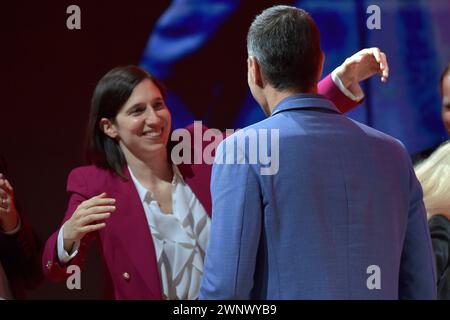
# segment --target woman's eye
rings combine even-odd
[[[143,113],[145,110],[145,108],[141,107],[137,108],[135,108],[132,112],[132,114],[137,115]]]
[[[157,103],[152,107],[156,110],[159,110],[164,108],[166,106],[162,103]]]

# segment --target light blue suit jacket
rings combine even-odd
[[[264,151],[265,134],[256,135],[259,148],[249,152],[250,142],[244,148],[239,142],[239,134],[232,135],[219,146],[215,160],[226,164],[214,163],[211,187],[213,206],[211,237],[205,260],[204,273],[200,294],[201,299],[430,299],[436,298],[434,262],[420,183],[416,178],[406,150],[398,140],[343,116],[331,102],[317,94],[302,94],[284,99],[274,110],[270,117],[241,131],[249,136],[251,131],[261,132],[279,129],[279,169],[276,174],[262,175],[261,169],[268,166],[251,158],[255,151]],[[239,164],[230,164],[231,152],[241,157]],[[276,145],[269,145],[270,152],[277,153]],[[277,138],[275,132],[268,137]]]

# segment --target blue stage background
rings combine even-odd
[[[378,46],[388,55],[390,69],[390,78],[387,84],[382,84],[377,77],[364,83],[366,98],[363,104],[348,115],[353,118],[400,139],[412,154],[436,145],[448,138],[441,121],[441,102],[439,94],[439,75],[450,59],[450,1],[444,0],[422,1],[357,1],[353,0],[333,1],[236,1],[201,0],[191,1],[175,0],[160,17],[151,33],[140,64],[164,81],[169,91],[167,100],[173,115],[174,128],[185,126],[195,120],[203,120],[208,126],[222,129],[229,128],[240,128],[263,119],[264,115],[249,94],[246,81],[246,56],[245,39],[248,28],[255,15],[269,6],[281,3],[298,6],[310,12],[318,24],[321,31],[321,43],[326,56],[324,75],[330,72],[347,57],[365,47]],[[381,30],[369,30],[366,26],[366,21],[370,14],[366,13],[367,7],[374,4],[381,8]]]

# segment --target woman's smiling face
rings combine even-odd
[[[171,115],[165,103],[161,92],[157,86],[149,79],[144,79],[135,87],[132,93],[126,102],[119,111],[114,121],[108,129],[104,129],[105,134],[117,140],[126,157],[128,153],[132,153],[135,157],[143,159],[153,155],[165,152],[171,129]]]

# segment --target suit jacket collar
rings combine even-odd
[[[285,111],[299,109],[324,109],[338,113],[341,113],[334,104],[329,100],[325,97],[319,94],[296,94],[288,97],[279,102],[272,112],[271,116]]]

